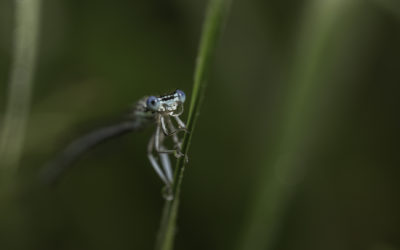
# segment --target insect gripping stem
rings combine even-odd
[[[173,182],[173,171],[169,157],[169,154],[173,154],[177,158],[182,157],[181,146],[182,143],[178,135],[179,131],[186,131],[186,125],[179,117],[183,112],[183,104],[185,100],[185,96],[184,92],[176,89],[173,93],[157,97],[153,96],[142,98],[135,104],[127,119],[119,123],[93,131],[74,141],[54,160],[47,164],[41,177],[47,183],[56,183],[67,169],[75,163],[83,153],[108,140],[125,134],[133,131],[137,131],[151,124],[156,124],[156,129],[149,142],[147,148],[147,155],[150,162],[155,171],[165,185],[165,193],[164,197],[169,200],[173,199],[171,190]],[[172,138],[173,148],[169,150],[164,143],[167,138]],[[173,124],[171,117],[173,117],[178,128]]]

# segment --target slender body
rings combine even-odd
[[[96,130],[80,138],[73,142],[53,161],[46,166],[42,177],[44,178],[46,182],[52,183],[56,182],[65,170],[70,166],[85,152],[99,144],[107,140],[130,132],[139,130],[151,124],[156,124],[156,129],[149,142],[147,148],[147,156],[152,166],[160,178],[166,186],[166,192],[164,196],[167,199],[173,199],[170,192],[173,182],[173,172],[168,154],[174,154],[175,157],[182,157],[181,146],[181,142],[178,136],[178,131],[186,131],[186,127],[183,121],[179,117],[183,112],[183,105],[185,101],[185,96],[184,92],[176,89],[173,93],[157,97],[153,96],[141,98],[135,105],[132,110],[128,115],[126,120],[114,125]],[[173,148],[168,149],[164,143],[166,138],[172,138]]]

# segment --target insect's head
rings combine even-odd
[[[152,96],[148,97],[146,104],[147,108],[152,111],[162,113],[167,113],[171,115],[180,115],[182,112],[183,104],[185,101],[186,97],[185,93],[181,90],[177,89],[177,90],[170,94],[164,95],[158,97]]]

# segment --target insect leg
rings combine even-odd
[[[184,108],[182,103],[180,103],[178,107],[179,109],[179,111],[175,112],[173,116],[179,116],[184,112]]]
[[[186,133],[190,133],[189,132],[186,127],[185,123],[178,117],[180,116],[174,116],[175,119],[178,124],[180,130],[182,130],[186,132]]]
[[[156,152],[161,153],[174,154],[176,158],[178,158],[184,155],[180,152],[176,150],[170,150],[163,148],[161,148],[161,144],[163,141],[164,137],[161,137],[164,135],[161,135],[161,129],[159,125],[158,125],[156,129],[155,136],[155,146]],[[163,119],[162,117],[161,119]]]
[[[171,163],[169,157],[167,153],[159,153],[159,157],[161,162],[161,164],[163,168],[167,178],[170,184],[171,183],[172,185],[173,181],[173,177]]]
[[[147,151],[147,155],[151,164],[156,172],[164,183],[168,186],[171,184],[165,176],[152,152],[153,152],[155,141],[155,136],[153,135],[150,140],[148,144]]]
[[[181,142],[180,142],[178,137],[176,133],[172,135],[172,138],[176,148],[181,149]],[[175,131],[176,131],[176,129],[173,124],[170,118],[171,117],[167,117],[165,118],[166,122],[166,123],[170,130]]]
[[[160,116],[160,121],[162,130],[165,136],[170,136],[175,134],[179,131],[175,130],[170,132],[169,133],[166,126],[165,121],[163,116]]]
[[[172,183],[173,181],[173,177],[171,163],[169,159],[168,153],[166,153],[158,152],[159,158],[160,159],[163,170],[169,182]],[[165,137],[163,133],[159,133],[159,141],[158,139],[159,148],[162,150],[166,150],[163,144]]]
[[[180,157],[184,155],[185,157],[185,161],[187,164],[188,160],[188,157],[181,152],[182,145],[182,141],[179,141],[179,139],[177,135],[175,133],[173,136],[173,140],[176,148],[179,154],[179,158]],[[176,129],[173,124],[170,118],[171,117],[166,117],[167,124],[170,128],[172,130],[176,130]]]
[[[171,200],[175,197],[174,196],[172,192],[172,186],[173,180],[171,166],[169,159],[168,154],[163,153],[159,153],[160,160],[164,170],[166,172],[167,176],[167,178],[164,173],[161,169],[156,159],[152,153],[154,148],[156,139],[155,140],[155,135],[153,135],[150,140],[148,145],[147,152],[151,164],[156,172],[164,183],[165,183],[165,187],[163,189],[163,197],[167,200]]]

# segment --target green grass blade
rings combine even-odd
[[[283,105],[283,118],[280,124],[281,130],[278,141],[275,145],[273,157],[260,161],[264,164],[257,180],[257,188],[249,209],[237,249],[244,250],[272,249],[277,236],[287,204],[295,191],[296,178],[302,175],[305,170],[298,168],[296,154],[301,151],[303,135],[307,126],[308,118],[315,106],[313,102],[316,91],[320,83],[318,79],[324,60],[329,61],[324,52],[337,25],[344,12],[348,7],[349,1],[342,0],[336,1],[328,1],[313,0],[304,15],[304,22],[300,30],[299,41],[296,45],[297,54],[293,58],[294,62],[291,70],[290,85],[287,95],[287,100]]]
[[[40,0],[20,0],[14,1],[16,13],[15,11],[16,27],[14,37],[14,46],[11,71],[6,110],[0,133],[0,165],[1,171],[14,172],[18,163],[21,154],[24,141],[25,130],[29,112],[33,78],[37,51],[37,43],[39,31]]]
[[[190,133],[186,133],[183,141],[182,148],[183,153],[187,155],[202,101],[203,101],[208,72],[210,68],[220,34],[223,28],[224,24],[231,2],[230,0],[210,0],[208,7],[201,38],[196,65],[194,76],[194,81],[191,101],[189,109],[187,127]],[[168,250],[173,249],[176,221],[179,203],[179,195],[185,167],[185,162],[183,158],[179,158],[177,162],[175,173],[175,180],[173,188],[174,200],[170,201],[166,201],[161,221],[160,229],[156,245],[156,249],[163,250]]]
[[[26,222],[24,217],[23,208],[19,206],[18,187],[16,176],[17,169],[19,161],[23,148],[26,128],[30,107],[30,103],[37,50],[37,42],[39,34],[40,4],[41,0],[20,0],[13,1],[15,12],[15,24],[13,41],[12,62],[10,69],[10,76],[8,88],[6,108],[4,118],[0,123],[0,210],[0,220],[3,226],[2,235],[2,248],[7,249],[25,249],[28,247],[27,240],[21,240],[23,233],[26,228]]]

